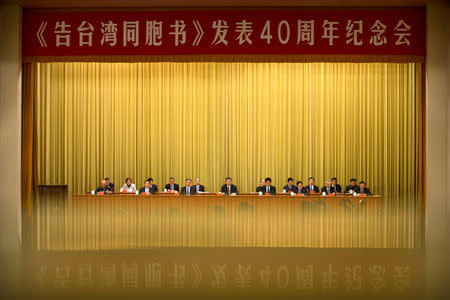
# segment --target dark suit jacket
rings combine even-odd
[[[107,185],[110,189],[112,191],[114,191],[114,183],[110,182],[110,183],[111,184]]]
[[[197,192],[201,191],[199,192],[205,192],[205,189],[203,185],[199,185],[199,189],[197,191],[197,186],[195,185],[193,186],[196,191]]]
[[[264,193],[265,189],[265,185],[263,186],[258,186],[256,189],[256,191],[257,193],[262,192]]]
[[[371,193],[369,189],[370,188],[365,187],[364,190],[364,192],[363,193],[367,195],[370,195]],[[355,189],[355,191],[357,194],[361,194],[361,190],[359,186]]]
[[[293,184],[290,188],[289,185],[285,185],[283,188],[283,190],[287,190],[285,191],[289,193],[290,192],[292,192],[297,193],[297,189],[298,190],[296,186],[294,185]]]
[[[323,188],[322,186],[321,193],[326,192],[327,196],[328,195],[335,192],[333,187],[331,185],[330,190],[328,193],[326,186],[324,186]]]
[[[314,191],[315,193],[319,193],[319,187],[315,185],[314,186]],[[305,189],[309,192],[311,192],[310,187],[310,185],[308,185],[304,187],[306,188]]]
[[[276,187],[274,186],[270,186],[270,195],[275,195],[276,193]],[[261,192],[262,190],[263,195],[266,194],[267,190],[267,186],[263,186]]]
[[[227,186],[225,183],[221,188],[221,193],[226,194],[224,195],[229,195]],[[236,186],[232,184],[230,186],[230,192],[233,193],[239,194]]]
[[[179,186],[179,185],[175,183],[174,186],[174,190],[178,192],[180,191]],[[170,184],[166,184],[164,189],[169,190],[170,190]]]
[[[153,194],[157,192],[158,192],[158,190],[157,185],[151,185],[149,188],[150,193]],[[141,194],[145,192],[145,187],[141,187],[139,190],[139,194]]]
[[[196,194],[196,190],[195,187],[191,186],[190,187],[190,195],[194,195]],[[185,185],[183,188],[182,186],[181,193],[179,194],[183,195],[186,195],[186,191],[187,187]]]
[[[95,194],[98,194],[99,192],[103,192],[105,195],[107,191],[112,192],[111,188],[108,186],[104,187],[106,188],[99,187],[95,190]]]
[[[298,188],[297,186],[296,189],[297,191],[294,193],[298,193],[296,194],[300,193],[306,195],[310,195],[309,191],[304,187],[301,187],[303,188],[299,191],[298,192]]]
[[[337,184],[336,183],[335,189],[334,187],[335,192],[340,193],[342,193],[342,190],[341,185]]]
[[[351,185],[348,185],[344,191],[344,193],[349,193],[350,190],[356,191],[356,188],[360,188],[356,185],[352,187]]]

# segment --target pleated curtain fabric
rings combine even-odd
[[[422,67],[421,63],[323,63],[161,62],[157,63],[34,63],[34,141],[33,162],[36,184],[68,184],[72,193],[85,193],[97,187],[101,178],[108,176],[118,186],[123,185],[126,177],[131,177],[139,188],[150,175],[161,189],[171,175],[182,186],[185,178],[200,178],[207,191],[216,192],[229,175],[241,193],[254,191],[261,177],[269,177],[280,192],[289,176],[306,183],[308,176],[315,176],[317,186],[323,186],[326,179],[336,176],[343,188],[352,176],[365,181],[372,192],[383,195],[386,217],[391,225],[387,228],[401,245],[414,243],[419,224],[421,172],[421,95]]]

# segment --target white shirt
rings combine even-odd
[[[136,191],[136,187],[135,184],[131,184],[129,187],[127,184],[123,184],[125,185],[121,188],[124,190],[131,190]]]

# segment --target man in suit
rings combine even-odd
[[[332,181],[332,186],[335,192],[338,193],[342,193],[342,190],[341,185],[337,184],[337,179],[338,178],[334,177],[330,180]]]
[[[319,193],[319,187],[314,184],[315,179],[313,178],[315,177],[310,177],[308,180],[308,186],[304,187],[308,190],[307,191],[311,193],[311,194],[316,193],[316,194]]]
[[[264,194],[276,195],[276,187],[271,185],[272,180],[270,179],[272,178],[268,177],[265,180],[265,187],[263,193]]]
[[[363,194],[370,195],[371,193],[369,189],[365,186],[365,182],[363,181],[361,181],[355,191],[358,194]]]
[[[146,180],[149,181],[150,185],[151,193],[153,194],[158,192],[158,186],[154,184],[153,183],[153,178],[150,177]]]
[[[191,186],[191,179],[187,178],[185,181],[185,185],[186,186],[182,187],[180,195],[195,195],[196,193],[196,192],[195,188]]]
[[[144,187],[141,187],[139,190],[139,194],[144,194],[142,193],[149,194],[153,194],[150,182],[151,181],[147,180],[144,183]]]
[[[288,178],[288,183],[287,185],[283,187],[283,192],[290,193],[292,192],[297,193],[297,187],[293,185],[293,178]]]
[[[169,183],[165,185],[165,188],[164,189],[168,191],[174,191],[179,192],[179,185],[177,184],[175,184],[175,179],[174,177],[170,177],[169,179]]]
[[[114,185],[110,180],[110,178],[106,177],[103,179],[106,181],[107,185],[110,189],[112,191],[114,191]]]
[[[101,192],[104,194],[111,194],[113,193],[109,186],[107,185],[107,181],[105,180],[101,180],[100,187],[99,187],[95,190],[95,194],[97,194]]]
[[[239,194],[236,186],[232,184],[232,179],[229,177],[227,177],[225,181],[225,183],[221,188],[221,193],[226,195],[230,195],[234,194],[237,195]]]
[[[256,190],[257,193],[261,192],[264,193],[265,184],[265,180],[266,179],[262,178],[260,180],[260,186],[257,187]]]
[[[356,184],[356,180],[355,178],[351,178],[350,180],[350,184],[348,185],[344,191],[344,193],[351,193],[355,192],[355,191],[358,186]]]
[[[335,192],[333,187],[332,186],[332,182],[330,180],[326,180],[325,185],[321,190],[322,195],[329,195],[334,193]]]
[[[205,190],[204,186],[200,184],[200,178],[196,178],[195,181],[195,186],[194,186],[196,193],[201,192],[205,192]]]
[[[304,187],[302,181],[297,181],[296,184],[296,193],[298,194],[309,195],[309,191]]]

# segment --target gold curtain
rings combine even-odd
[[[420,63],[273,63],[162,62],[158,63],[35,63],[35,141],[34,164],[37,184],[67,184],[73,193],[85,193],[96,187],[102,177],[109,176],[119,189],[126,177],[132,177],[139,188],[150,175],[161,190],[171,175],[182,185],[185,177],[200,177],[207,191],[217,191],[227,175],[231,176],[241,192],[254,191],[260,177],[270,176],[280,192],[288,177],[305,181],[314,175],[318,186],[323,186],[325,179],[335,176],[344,187],[352,176],[365,181],[373,192],[383,195],[387,234],[389,246],[413,246],[420,242],[416,235],[420,228],[419,199],[421,143],[420,139],[421,67]]]

